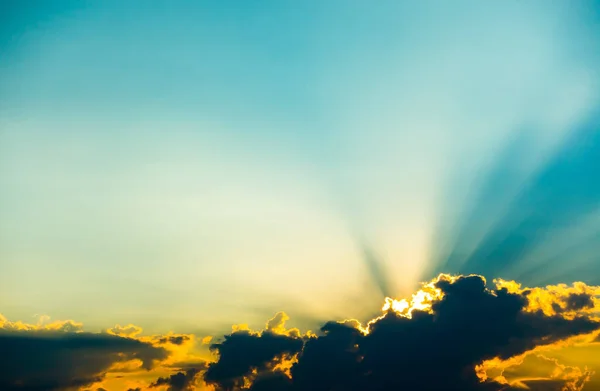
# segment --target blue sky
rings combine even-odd
[[[594,275],[594,236],[598,231],[597,159],[599,57],[598,8],[594,2],[459,2],[275,1],[204,1],[177,3],[153,1],[44,2],[30,3],[11,1],[2,4],[0,95],[0,300],[5,315],[19,319],[45,313],[57,318],[74,317],[97,327],[125,320],[155,327],[195,328],[199,319],[214,328],[236,316],[246,319],[286,303],[292,316],[319,317],[334,310],[351,317],[381,299],[363,261],[363,246],[372,249],[394,295],[408,292],[432,270],[491,273],[499,277],[554,281],[564,275],[585,280]],[[532,202],[551,192],[537,208],[556,219],[526,221],[549,229],[535,241],[523,233],[529,252],[511,252],[512,265],[505,264],[506,230],[525,221]],[[549,243],[577,259],[580,275],[555,260],[544,278],[531,273],[552,259]],[[559,187],[577,186],[575,199]],[[574,153],[581,158],[573,164],[560,159]],[[593,141],[577,147],[582,136]]]

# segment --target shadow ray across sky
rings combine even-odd
[[[528,158],[530,139],[521,136],[504,151],[484,180],[469,211],[462,214],[457,221],[456,228],[445,239],[455,238],[447,252],[432,260],[433,272],[483,273],[490,276],[508,278],[532,278],[536,268],[526,267],[525,260],[543,268],[545,263],[535,262],[534,251],[551,244],[554,239],[570,244],[565,251],[553,255],[547,260],[555,265],[562,262],[568,262],[569,266],[558,269],[568,273],[568,268],[583,267],[591,269],[588,278],[592,283],[600,281],[598,270],[600,266],[591,267],[600,257],[593,237],[579,243],[568,237],[568,229],[581,223],[600,209],[600,117],[596,114],[576,130],[570,133],[562,145],[519,186],[523,171],[520,166]],[[555,275],[549,275],[546,282],[556,282]],[[511,190],[519,189],[512,198]],[[505,205],[507,199],[511,200]]]

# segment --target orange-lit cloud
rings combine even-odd
[[[498,289],[505,288],[512,293],[521,294],[526,296],[528,300],[527,311],[534,311],[541,310],[545,314],[549,316],[560,314],[564,316],[571,317],[584,313],[597,316],[600,312],[600,286],[590,286],[582,282],[575,282],[570,285],[565,284],[551,285],[541,287],[527,288],[514,281],[507,281],[499,279],[493,281]]]
[[[83,329],[83,324],[72,320],[57,321],[49,322],[50,317],[46,316],[40,317],[40,321],[36,324],[30,324],[19,321],[15,321],[13,322],[8,320],[0,313],[0,330],[11,331],[46,331],[69,332],[81,332]]]
[[[482,276],[453,276],[441,274],[406,299],[385,298],[380,316],[363,322],[353,319],[327,322],[317,333],[286,327],[289,316],[284,312],[279,312],[266,322],[263,330],[253,330],[246,324],[233,325],[230,333],[221,337],[169,332],[159,335],[145,335],[142,327],[133,324],[112,326],[98,333],[85,332],[82,324],[71,320],[53,321],[42,316],[36,324],[10,321],[0,315],[0,348],[5,353],[0,371],[0,389],[97,390],[232,390],[269,391],[341,390],[436,389],[477,390],[515,390],[520,389],[578,391],[600,386],[600,324],[598,320],[600,288],[578,283],[529,288],[512,281],[495,280],[491,288]],[[52,365],[57,359],[67,364],[58,371]]]

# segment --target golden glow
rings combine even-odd
[[[113,327],[105,330],[106,333],[114,335],[123,337],[134,338],[142,333],[143,329],[141,327],[131,324],[125,326],[121,326],[117,324]]]
[[[598,337],[598,332],[577,336],[546,346],[541,346],[523,354],[504,360],[497,358],[485,361],[475,367],[476,373],[481,381],[491,380],[517,388],[529,389],[526,382],[537,380],[547,380],[564,381],[564,390],[579,391],[589,381],[594,373],[589,368],[563,364],[557,359],[541,354],[553,351],[561,351],[570,346],[581,346],[600,345],[592,342]],[[497,289],[505,288],[510,293],[526,295],[529,300],[524,310],[530,312],[541,311],[547,316],[558,315],[568,318],[585,313],[593,319],[600,313],[600,287],[587,285],[581,282],[576,282],[570,285],[560,284],[537,288],[524,288],[517,282],[498,279],[493,281]],[[462,276],[440,275],[428,283],[423,283],[421,289],[411,296],[411,300],[386,297],[382,309],[383,314],[369,321],[366,327],[356,327],[367,335],[371,325],[384,317],[390,311],[402,317],[411,318],[414,310],[431,312],[433,304],[443,298],[443,292],[435,286],[440,281],[454,282]],[[591,297],[591,304],[584,308],[572,309],[568,308],[568,297],[574,294],[585,294]],[[543,373],[533,370],[540,367],[544,364],[547,371]],[[537,377],[531,377],[534,372]]]
[[[563,390],[580,391],[587,382],[594,385],[597,378],[594,372],[600,373],[600,343],[596,342],[600,332],[579,335],[544,346],[539,346],[521,355],[504,360],[495,358],[482,362],[474,368],[480,381],[492,380],[516,389],[521,388],[526,389],[537,380],[564,382]],[[97,386],[113,390],[125,390],[129,388],[146,387],[159,376],[169,376],[183,363],[195,363],[200,367],[207,361],[214,360],[206,346],[213,342],[213,336],[196,337],[192,334],[176,334],[172,332],[161,335],[144,335],[141,327],[131,324],[119,325],[103,330],[104,333],[138,340],[166,349],[170,354],[149,372],[142,368],[142,362],[138,359],[114,363],[107,375]],[[495,289],[505,289],[511,293],[525,295],[529,300],[525,312],[541,311],[547,315],[559,315],[568,318],[580,314],[593,318],[600,313],[600,287],[592,286],[577,282],[570,285],[560,284],[537,288],[526,288],[514,281],[494,280]],[[372,325],[390,314],[409,319],[418,311],[432,313],[436,303],[443,299],[444,294],[437,286],[439,282],[452,283],[465,276],[440,275],[428,282],[422,283],[420,289],[408,298],[397,299],[386,297],[381,309],[381,315],[368,321],[365,326],[355,319],[349,319],[338,322],[354,328],[367,336]],[[39,316],[36,325],[17,321],[12,323],[0,314],[0,329],[33,331],[40,330],[71,332],[83,332],[83,324],[72,320],[53,321],[47,316]],[[266,332],[306,339],[318,337],[310,330],[303,334],[296,328],[286,328],[286,322],[291,318],[284,312],[279,312],[266,322],[263,330],[251,330],[247,323],[232,326],[232,332],[246,332],[256,336]],[[591,297],[584,308],[570,309],[568,299],[574,294],[584,294]],[[274,364],[274,368],[289,374],[290,368],[297,361],[297,356],[283,358]],[[170,338],[182,337],[176,343],[170,342]],[[210,389],[204,384],[196,384],[201,389]],[[245,380],[248,384],[254,374]]]
[[[30,324],[19,321],[12,322],[7,320],[1,313],[0,316],[0,329],[16,331],[33,331],[40,330],[66,332],[81,332],[83,329],[83,323],[70,320],[49,322],[50,317],[45,315],[40,316],[37,324]]]
[[[299,338],[302,336],[300,330],[296,328],[286,329],[285,325],[286,321],[291,318],[284,312],[277,312],[275,316],[266,323],[266,330],[270,331],[276,334],[286,335],[289,336]]]
[[[386,297],[385,302],[382,308],[382,311],[386,312],[390,310],[394,311],[400,314],[403,314],[410,306],[406,299],[397,300],[392,298]]]
[[[399,315],[404,317],[411,318],[414,310],[427,312],[431,312],[432,305],[435,301],[439,301],[443,296],[442,291],[436,287],[437,282],[444,281],[453,282],[460,277],[444,274],[440,274],[439,276],[427,283],[422,283],[421,289],[412,295],[410,302],[406,299],[401,299],[399,300],[386,297],[382,310],[384,312],[393,311]]]
[[[365,335],[369,333],[371,325],[384,318],[388,312],[392,312],[399,316],[407,318],[412,318],[412,312],[416,310],[431,313],[433,303],[443,298],[443,292],[435,285],[441,281],[446,281],[451,283],[462,277],[469,277],[467,276],[454,276],[442,273],[430,281],[422,284],[421,289],[412,295],[410,301],[406,299],[395,299],[387,297],[384,299],[384,303],[381,310],[382,314],[368,321],[366,326],[363,326],[358,320],[352,319],[345,320],[338,322],[344,324],[349,324],[360,331]]]
[[[131,324],[124,326],[117,325],[101,332],[111,335],[133,339],[156,346],[160,347],[168,351],[168,356],[156,364],[154,368],[150,371],[144,368],[142,360],[135,358],[125,361],[115,361],[108,370],[105,378],[93,385],[92,389],[101,388],[118,391],[139,388],[144,389],[159,376],[170,376],[179,363],[196,364],[201,365],[211,358],[207,351],[197,350],[197,338],[192,334],[178,334],[171,332],[158,335],[141,335],[143,331],[141,327]],[[46,331],[72,333],[78,333],[83,332],[83,324],[72,320],[56,321],[50,321],[50,317],[45,315],[39,316],[37,324],[31,324],[18,321],[10,321],[0,314],[0,330],[13,331]],[[169,342],[172,337],[181,337],[181,342],[175,343]],[[200,389],[209,389],[203,385]]]
[[[528,388],[525,382],[535,380],[559,380],[564,382],[563,390],[579,391],[591,380],[595,370],[600,370],[600,362],[592,360],[586,360],[587,365],[583,365],[577,358],[582,356],[581,348],[593,349],[596,355],[600,349],[600,344],[594,342],[598,337],[598,331],[588,334],[575,336],[546,346],[539,346],[519,356],[504,360],[497,358],[485,361],[476,367],[477,375],[481,380],[492,379],[516,388]],[[600,313],[600,286],[590,286],[582,282],[575,282],[571,285],[561,284],[533,288],[525,287],[514,281],[495,279],[494,283],[497,289],[505,289],[510,293],[525,295],[529,301],[523,311],[530,312],[542,311],[546,316],[560,316],[570,319],[584,314],[593,320],[597,320]],[[589,296],[590,301],[580,308],[569,308],[569,298],[573,295],[582,295]],[[538,373],[543,366],[548,368],[545,374]],[[593,365],[592,370],[586,366]],[[564,352],[561,356],[556,352]],[[534,373],[538,377],[531,377]]]
[[[232,332],[246,331],[250,331],[249,325],[247,324],[238,324],[236,325],[232,325]]]
[[[443,295],[440,289],[436,288],[434,284],[442,279],[453,278],[449,276],[445,275],[441,275],[437,278],[429,283],[424,283],[421,289],[411,296],[410,303],[407,299],[395,300],[397,299],[386,298],[382,310],[383,312],[392,311],[396,312],[398,315],[410,318],[412,317],[412,312],[415,310],[430,312],[433,302],[441,299]]]
[[[505,288],[511,293],[524,294],[528,297],[528,305],[524,311],[533,312],[541,310],[544,314],[550,316],[560,314],[567,318],[572,318],[578,314],[600,314],[600,286],[591,286],[581,282],[575,282],[570,285],[564,284],[550,285],[543,287],[537,287],[533,288],[525,287],[514,281],[508,281],[500,279],[495,279],[494,282],[498,289]],[[567,300],[570,295],[578,295],[576,294],[589,295],[591,298],[591,305],[582,308],[572,309],[568,309]]]
[[[563,383],[562,390],[579,391],[583,389],[585,384],[592,378],[595,372],[586,366],[581,366],[569,365],[559,362],[559,360],[546,354],[542,354],[537,348],[521,355],[510,358],[506,360],[501,360],[497,358],[483,362],[482,364],[476,366],[476,373],[481,381],[489,380],[493,380],[499,383],[509,385],[514,388],[531,389],[527,386],[527,382],[544,380],[545,381],[554,381]],[[563,350],[560,346],[553,348],[556,350]]]

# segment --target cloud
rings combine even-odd
[[[599,344],[600,322],[599,288],[578,282],[529,288],[512,281],[495,280],[490,284],[480,275],[452,276],[443,274],[421,286],[410,298],[397,300],[386,297],[379,316],[366,322],[351,319],[326,321],[316,334],[286,327],[287,313],[279,312],[267,321],[262,330],[254,331],[246,324],[235,325],[227,335],[209,338],[171,332],[164,335],[143,336],[139,325],[116,326],[99,333],[84,332],[80,324],[73,321],[49,322],[46,318],[37,325],[9,321],[0,315],[0,390],[44,390],[111,389],[116,384],[121,384],[120,389],[157,389],[173,391],[187,391],[210,388],[220,391],[350,391],[403,389],[416,390],[545,390],[578,391],[595,382],[594,370],[586,367],[584,357],[593,357]],[[573,349],[578,352],[579,362],[564,363],[564,356],[552,353],[561,349]],[[213,354],[212,360],[201,352],[207,345]]]
[[[204,380],[208,383],[225,390],[242,387],[244,383],[244,378],[250,375],[253,371],[261,371],[273,368],[275,364],[284,358],[293,356],[301,350],[303,345],[302,339],[296,336],[290,336],[283,334],[279,334],[271,330],[266,330],[259,333],[255,333],[248,330],[239,329],[225,336],[223,342],[211,344],[210,349],[219,355],[219,360],[209,366],[204,376]]]
[[[137,340],[106,334],[59,332],[40,330],[24,330],[19,331],[3,330],[0,334],[0,390],[68,390],[90,385],[101,380],[113,364],[139,359],[142,368],[149,370],[153,368],[156,361],[166,358],[167,352],[163,349]]]
[[[578,335],[592,333],[600,328],[600,324],[585,314],[566,317],[559,313],[549,315],[540,310],[529,309],[528,291],[510,292],[506,286],[488,290],[485,278],[476,275],[455,277],[442,275],[428,284],[409,301],[387,301],[384,314],[362,326],[359,321],[328,322],[321,328],[319,337],[306,335],[291,338],[266,331],[257,334],[243,329],[226,336],[223,344],[213,346],[219,358],[205,374],[205,380],[225,390],[237,390],[249,384],[252,389],[291,389],[298,391],[411,389],[416,390],[499,390],[507,388],[506,384],[490,378],[478,366],[486,360],[506,360],[533,350],[541,346],[548,346]],[[281,354],[291,355],[298,353],[287,374],[275,366]],[[548,379],[566,384],[584,383],[588,375],[582,372],[577,379]],[[536,379],[529,379],[526,385],[541,386]]]
[[[525,310],[530,312],[541,311],[547,315],[563,314],[565,316],[570,317],[585,313],[591,314],[600,312],[600,286],[591,286],[581,282],[576,282],[571,285],[563,284],[549,285],[542,288],[538,287],[525,287],[513,281],[505,281],[501,279],[497,279],[493,281],[498,289],[504,288],[513,293],[522,295],[527,298],[527,305]]]
[[[586,293],[571,293],[565,301],[566,303],[566,309],[570,311],[576,311],[581,310],[587,308],[593,308],[594,304],[593,295]]]
[[[20,321],[12,322],[8,320],[0,313],[0,330],[7,331],[36,331],[42,330],[60,332],[79,332],[83,330],[83,324],[72,320],[68,320],[51,322],[46,322],[50,318],[47,316],[42,316],[39,323],[34,325],[25,323]]]
[[[168,377],[162,377],[158,378],[155,382],[150,385],[151,388],[165,386],[167,386],[167,391],[182,391],[193,390],[194,384],[196,383],[197,377],[203,367],[197,368],[192,368],[184,372],[178,372]]]
[[[181,345],[185,342],[190,340],[190,337],[186,335],[176,335],[171,336],[168,336],[162,337],[158,339],[157,343],[162,344],[167,344],[167,343],[175,345]]]
[[[292,386],[292,382],[289,376],[282,371],[278,370],[272,372],[260,375],[253,381],[249,391],[282,391],[291,390]]]
[[[125,326],[121,326],[117,324],[113,327],[105,330],[106,333],[123,337],[133,338],[137,336],[142,333],[143,329],[141,327],[131,324]]]
[[[13,323],[0,314],[0,390],[78,390],[84,387],[88,387],[103,380],[109,371],[131,368],[146,371],[151,370],[168,358],[170,352],[162,347],[154,345],[150,338],[139,339],[134,337],[143,331],[138,326],[129,325],[124,327],[116,326],[101,333],[84,332],[82,323],[69,320],[49,322],[49,316],[42,316],[37,324],[30,324],[18,321]],[[101,390],[106,388],[102,386],[93,389]]]
[[[510,366],[503,370],[501,375],[512,388],[520,388],[524,386],[533,389],[569,391],[580,391],[590,379],[592,373],[588,370],[577,367],[569,366],[559,363],[557,359],[548,357],[541,354],[528,354],[516,365]]]

